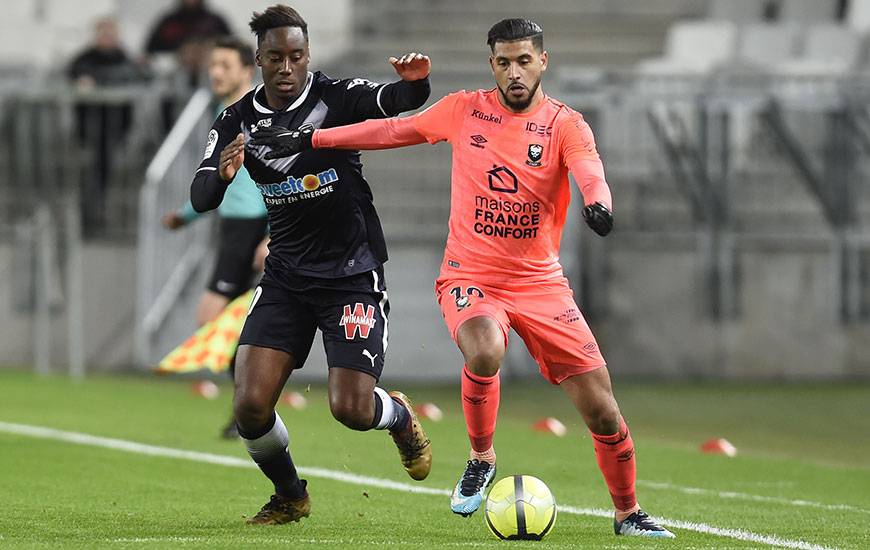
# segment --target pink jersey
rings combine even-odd
[[[598,200],[610,208],[611,202],[591,130],[580,114],[548,96],[530,112],[519,114],[509,111],[499,102],[497,90],[451,93],[426,110],[410,118],[416,130],[431,143],[446,140],[452,145],[451,204],[448,239],[442,271],[474,274],[478,279],[499,282],[521,278],[526,282],[562,276],[559,258],[560,239],[570,198],[569,168],[574,168],[574,175],[584,189],[584,203],[589,204]],[[591,166],[593,184],[585,186],[577,169],[588,171]]]

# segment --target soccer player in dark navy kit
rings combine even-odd
[[[415,480],[425,479],[431,467],[431,446],[405,395],[376,388],[387,346],[389,306],[382,266],[387,257],[383,233],[368,184],[362,176],[359,152],[322,149],[289,156],[266,145],[255,145],[254,138],[268,136],[274,129],[324,128],[391,116],[423,106],[429,94],[429,58],[415,53],[390,60],[401,80],[383,86],[360,78],[337,80],[308,71],[309,47],[306,22],[294,9],[279,4],[253,16],[249,26],[258,38],[257,63],[261,68],[264,83],[220,114],[208,136],[204,158],[191,185],[191,203],[199,213],[218,207],[230,182],[243,164],[262,193],[268,209],[271,238],[264,276],[256,292],[239,342],[235,378],[234,413],[240,434],[252,458],[275,486],[275,494],[248,523],[283,524],[309,515],[311,504],[305,481],[299,479],[289,452],[287,430],[274,406],[292,370],[303,367],[317,329],[321,330],[329,368],[328,379],[330,409],[335,418],[352,430],[387,429],[393,437],[407,473]]]

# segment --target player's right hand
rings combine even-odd
[[[244,152],[245,144],[243,134],[239,133],[236,138],[225,147],[221,152],[220,156],[219,173],[221,178],[226,182],[231,182],[242,165],[244,161]]]
[[[167,229],[172,230],[176,230],[184,226],[186,223],[183,217],[178,214],[178,213],[174,211],[164,215],[161,220],[162,225]]]
[[[256,147],[263,146],[268,146],[271,150],[262,157],[267,160],[288,157],[312,148],[312,140],[314,129],[312,124],[305,124],[296,130],[290,130],[284,127],[275,125],[259,128],[251,136],[250,144]]]
[[[613,215],[605,205],[600,202],[595,203],[585,206],[582,211],[582,215],[588,226],[600,236],[605,236],[610,233],[613,227]]]
[[[429,76],[431,69],[431,61],[428,56],[414,52],[404,55],[399,58],[395,57],[391,57],[387,60],[394,68],[397,74],[405,81],[412,81],[424,79]]]

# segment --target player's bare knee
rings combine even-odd
[[[618,408],[610,404],[603,403],[592,407],[586,411],[586,422],[588,427],[593,433],[605,435],[613,434],[619,431],[619,425],[620,413]]]
[[[465,357],[468,368],[473,374],[484,377],[488,377],[495,376],[498,372],[504,356],[504,350],[495,346],[487,346],[476,349]]]
[[[237,423],[243,431],[256,431],[269,422],[272,416],[273,411],[265,401],[248,392],[236,392],[233,403],[233,413]]]
[[[347,427],[354,430],[361,431],[368,430],[372,424],[373,408],[374,406],[370,399],[365,399],[352,397],[344,398],[338,396],[330,397],[330,409],[332,414],[335,419]]]

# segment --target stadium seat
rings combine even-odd
[[[46,21],[51,27],[76,28],[81,29],[88,37],[95,21],[102,17],[114,15],[117,9],[116,0],[89,0],[85,2],[71,2],[67,0],[43,0],[45,5],[44,10]]]
[[[800,29],[797,24],[778,24],[752,23],[744,26],[740,29],[735,60],[741,65],[767,69],[772,68],[796,56]]]
[[[664,56],[641,61],[637,67],[640,73],[652,75],[659,74],[706,74],[717,64],[732,57],[736,48],[737,31],[736,26],[731,21],[690,21],[676,23],[668,29]]]
[[[805,36],[805,41],[802,53],[796,58],[783,62],[777,67],[776,72],[783,75],[800,76],[834,76],[841,75],[854,68],[859,64],[862,47],[862,37],[859,33],[845,26],[832,24],[816,24],[808,27]]]
[[[0,65],[13,67],[26,66],[32,69],[41,69],[48,68],[53,51],[47,47],[33,48],[33,36],[51,36],[52,32],[48,26],[30,20],[12,23],[0,22],[0,61]]]
[[[766,4],[765,0],[711,0],[708,13],[708,19],[731,21],[737,23],[747,23],[759,21],[763,18]]]
[[[846,23],[849,28],[862,33],[867,33],[870,29],[870,0],[850,0],[848,7],[848,11],[846,15]]]
[[[809,24],[832,22],[835,20],[838,6],[838,0],[781,0],[778,12],[778,20],[784,22],[793,22]]]
[[[41,9],[38,5],[36,0],[18,0],[10,2],[3,2],[3,20],[4,24],[10,25],[18,23],[29,23],[35,21]],[[4,35],[0,35],[0,45],[4,45],[8,39]]]

